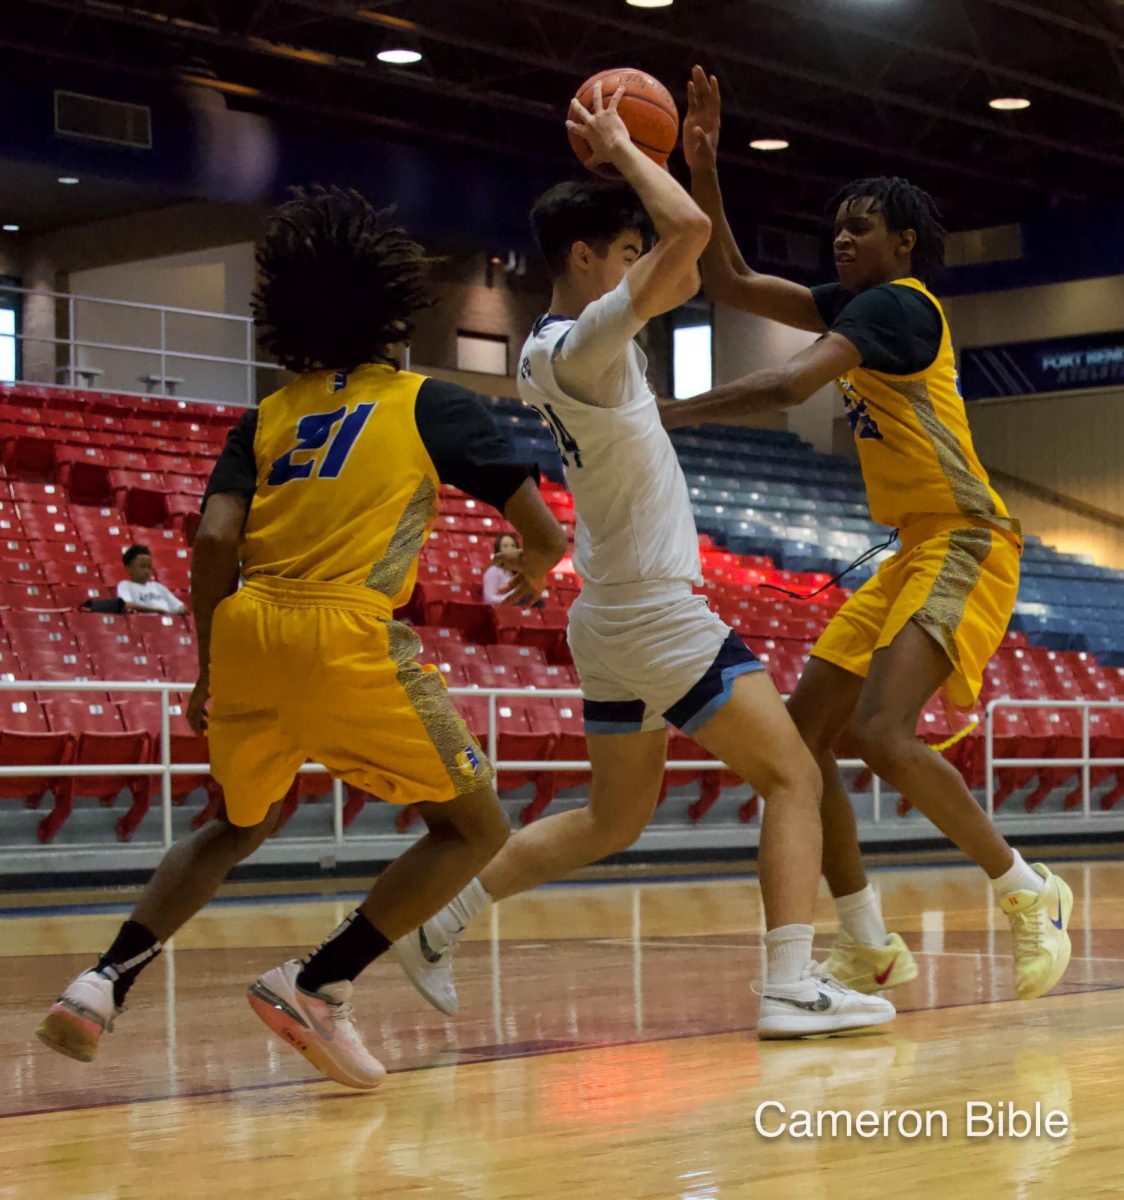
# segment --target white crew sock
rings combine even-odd
[[[812,925],[790,924],[770,930],[765,934],[764,941],[767,956],[766,983],[782,985],[798,983],[802,978],[804,970],[812,960],[812,945],[815,931]]]
[[[438,953],[442,953],[455,942],[473,918],[492,902],[492,898],[477,876],[451,901],[434,916],[424,923],[426,938],[433,950]]]
[[[852,938],[861,943],[881,947],[887,944],[888,938],[878,898],[869,883],[860,891],[834,900],[842,927]]]
[[[1017,850],[1012,850],[1014,860],[1012,866],[1001,876],[990,881],[997,899],[1001,901],[1005,897],[1013,892],[1023,890],[1039,894],[1045,889],[1045,880],[1028,865]]]

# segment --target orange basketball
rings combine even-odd
[[[679,131],[679,115],[673,97],[660,82],[643,71],[629,68],[616,68],[600,72],[583,83],[577,93],[578,100],[586,109],[593,111],[593,84],[601,81],[603,100],[606,106],[619,87],[625,87],[618,111],[637,147],[659,165],[664,166],[677,143]],[[581,136],[567,130],[570,143],[579,160],[585,163],[591,153],[589,145]],[[589,168],[602,175],[618,179],[620,173],[610,164],[602,163]]]

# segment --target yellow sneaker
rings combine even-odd
[[[1046,887],[1040,894],[1021,889],[1001,897],[1000,906],[1010,921],[1014,943],[1014,958],[1017,996],[1021,999],[1033,999],[1048,992],[1059,982],[1069,963],[1071,950],[1068,926],[1073,904],[1072,892],[1067,884],[1042,864],[1033,864],[1032,869],[1045,880]]]
[[[914,980],[918,974],[918,969],[910,951],[898,933],[889,935],[886,945],[880,946],[859,942],[844,930],[840,930],[828,958],[823,964],[823,970],[848,988],[864,994],[869,994],[899,986]]]

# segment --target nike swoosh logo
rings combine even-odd
[[[821,992],[815,1001],[803,1001],[791,998],[768,994],[766,998],[792,1006],[810,1012],[825,1012],[831,1008],[831,1001],[830,997]]]
[[[434,951],[429,943],[424,930],[424,926],[419,926],[418,931],[419,941],[422,954],[426,961],[431,964],[435,964],[441,961],[442,955],[438,952]]]
[[[875,982],[880,986],[885,984],[889,977],[897,960],[896,955],[887,968],[883,972],[874,974]]]
[[[1050,917],[1051,923],[1059,930],[1063,929],[1062,904],[1060,889],[1056,888],[1058,904],[1058,913],[1057,917]]]

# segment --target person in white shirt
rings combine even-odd
[[[120,581],[117,587],[117,595],[124,603],[127,611],[166,614],[181,614],[187,611],[186,605],[167,588],[154,579],[155,570],[151,552],[147,546],[136,544],[129,547],[123,554],[123,563],[128,574],[128,579]]]
[[[509,589],[514,578],[513,574],[502,564],[505,558],[511,558],[517,555],[520,549],[517,537],[509,533],[503,533],[496,538],[494,544],[494,560],[485,571],[482,580],[482,596],[485,603],[496,606],[507,603]]]
[[[682,305],[700,288],[697,261],[709,241],[711,222],[675,179],[636,148],[616,110],[621,91],[605,104],[597,84],[591,113],[574,101],[569,128],[590,143],[593,163],[611,163],[633,190],[590,182],[559,184],[536,202],[531,219],[554,282],[550,311],[536,322],[520,356],[520,397],[540,411],[554,433],[576,506],[574,565],[585,585],[570,614],[568,636],[581,683],[592,782],[587,806],[546,817],[518,831],[459,897],[397,945],[400,961],[418,990],[443,1012],[457,1010],[451,960],[460,932],[486,905],[630,847],[646,826],[658,801],[666,763],[668,723],[680,729],[749,782],[766,798],[758,858],[766,921],[767,968],[758,1027],[760,1037],[798,1037],[881,1024],[895,1017],[891,1003],[844,988],[812,962],[813,910],[821,870],[820,772],[759,660],[692,589],[702,579],[698,543],[687,485],[645,375],[646,359],[633,340],[648,320]]]

